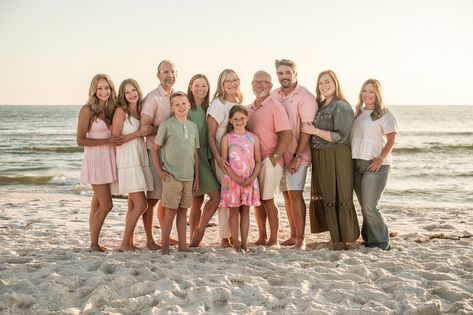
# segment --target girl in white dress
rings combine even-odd
[[[126,251],[138,249],[133,243],[134,236],[134,232],[137,222],[142,214],[147,210],[147,204],[145,191],[153,190],[153,181],[146,148],[143,137],[152,132],[152,127],[147,125],[140,128],[140,118],[142,102],[142,93],[137,82],[132,79],[126,79],[121,83],[118,93],[118,106],[113,116],[112,131],[112,135],[122,135],[125,143],[116,148],[116,158],[118,174],[118,190],[119,194],[128,194],[128,210],[126,216],[123,240],[119,250]]]

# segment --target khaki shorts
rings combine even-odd
[[[148,154],[149,162],[153,178],[154,188],[155,189],[151,191],[147,191],[146,196],[147,194],[147,199],[155,199],[159,200],[162,199],[162,192],[163,190],[162,183],[161,179],[157,173],[157,172],[151,159],[151,150],[148,150]]]
[[[176,180],[172,175],[162,181],[163,191],[162,198],[163,196],[162,202],[164,207],[169,209],[188,208],[191,206],[192,199],[193,181],[182,181]]]
[[[308,166],[305,166],[301,165],[296,173],[292,174],[289,173],[286,168],[284,169],[280,185],[279,187],[281,192],[292,191],[303,191],[305,186],[306,178],[307,174]]]
[[[274,199],[274,196],[279,185],[280,184],[283,172],[283,169],[279,163],[276,164],[276,166],[273,166],[269,157],[262,161],[262,164],[260,172],[258,176],[260,191],[261,200],[267,200]]]

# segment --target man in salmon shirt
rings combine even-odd
[[[289,239],[280,244],[284,245],[294,245],[298,249],[305,249],[304,235],[306,214],[306,206],[303,197],[303,192],[305,184],[308,167],[311,161],[311,155],[309,143],[310,135],[301,132],[301,123],[313,122],[318,107],[314,95],[304,87],[298,84],[296,64],[292,60],[283,59],[281,60],[276,60],[275,65],[279,82],[281,86],[270,93],[272,97],[282,103],[288,115],[292,132],[292,138],[288,146],[283,155],[284,163],[284,170],[281,182],[280,189],[283,193],[285,202],[285,206],[291,231],[291,235]]]
[[[256,245],[265,245],[275,247],[279,247],[279,238],[278,234],[279,226],[279,211],[274,201],[274,195],[279,184],[283,173],[284,163],[282,156],[292,138],[291,126],[286,112],[282,104],[270,96],[271,89],[272,89],[271,77],[267,72],[260,70],[255,73],[252,83],[252,88],[256,98],[254,102],[247,108],[249,116],[249,129],[257,135],[260,141],[262,166],[258,177],[261,197],[262,205],[255,208],[255,215],[259,233]],[[266,242],[267,237],[266,228],[266,219],[269,223],[270,231],[270,239]]]
[[[174,63],[169,60],[162,60],[158,66],[157,71],[157,76],[160,82],[157,88],[149,92],[144,99],[141,114],[141,125],[152,125],[155,131],[146,137],[146,143],[148,151],[148,157],[151,159],[151,150],[160,124],[166,120],[171,116],[170,97],[174,91],[172,87],[174,86],[177,75]],[[162,199],[162,185],[161,180],[154,167],[151,167],[154,181],[154,191],[147,191],[147,197],[148,207],[143,216],[143,221],[146,238],[147,248],[151,250],[157,250],[161,247],[155,243],[152,229],[154,217],[154,209],[159,200]],[[158,218],[162,230],[164,219],[164,208],[159,207],[158,212]],[[149,165],[153,165],[151,160]],[[175,244],[175,239],[172,243]]]

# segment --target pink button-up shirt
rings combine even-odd
[[[247,107],[249,118],[249,129],[259,137],[261,148],[261,159],[263,160],[272,155],[277,147],[279,138],[277,133],[286,130],[291,130],[291,126],[286,111],[281,103],[269,96],[256,108],[254,103]],[[281,159],[277,162],[284,168],[284,160]]]
[[[290,123],[292,131],[292,139],[286,150],[283,157],[284,157],[285,166],[287,166],[293,157],[293,153],[296,152],[300,135],[301,123],[312,122],[314,121],[315,116],[318,106],[314,95],[304,87],[298,84],[294,90],[289,95],[285,96],[280,87],[271,92],[271,96],[280,102],[281,102],[287,113]],[[310,142],[303,154],[301,161],[301,165],[309,166],[311,159]]]
[[[142,110],[141,111],[141,115],[145,115],[149,117],[153,118],[153,126],[159,126],[161,122],[165,121],[171,116],[170,95],[163,88],[160,83],[158,87],[147,94],[143,102]],[[154,142],[155,136],[146,137],[147,148],[150,149],[152,148]]]

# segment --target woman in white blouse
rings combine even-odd
[[[398,130],[396,118],[384,105],[381,94],[381,86],[378,80],[369,79],[362,86],[355,112],[355,119],[351,133],[351,139],[352,157],[355,163],[354,176],[354,189],[362,209],[363,221],[361,233],[364,241],[364,245],[368,247],[376,247],[385,250],[390,249],[388,229],[384,217],[378,208],[378,204],[386,185],[392,163],[391,152],[395,143]]]

